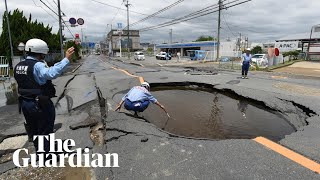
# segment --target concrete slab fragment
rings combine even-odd
[[[83,75],[79,75],[74,78],[69,84],[66,89],[66,93],[64,93],[70,97],[72,101],[71,106],[70,108],[73,109],[97,99],[97,95],[95,85],[93,78],[93,75],[89,74],[85,74]]]
[[[28,136],[18,136],[16,137],[9,138],[5,139],[1,144],[0,142],[0,150],[14,149],[18,149],[23,147],[28,141]]]

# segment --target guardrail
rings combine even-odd
[[[10,73],[10,69],[9,62],[7,58],[8,57],[3,56],[0,56],[0,78],[9,78],[10,76],[9,71]]]

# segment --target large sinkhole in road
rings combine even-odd
[[[220,139],[242,139],[253,138],[258,136],[262,136],[277,141],[281,139],[286,135],[291,134],[296,129],[279,113],[247,99],[230,93],[221,93],[210,88],[203,88],[191,86],[168,87],[160,86],[151,89],[152,93],[167,109],[171,117],[168,119],[165,113],[156,105],[151,105],[140,115],[147,120],[162,129],[173,134],[182,136],[199,138]]]

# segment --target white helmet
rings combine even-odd
[[[245,49],[248,51],[251,51],[251,49],[249,48]]]
[[[144,82],[140,85],[143,87],[147,88],[149,91],[150,87],[149,83],[145,82]]]
[[[49,49],[47,43],[44,41],[43,40],[34,38],[35,39],[31,39],[26,42],[25,49],[26,52],[30,52],[42,54],[48,54]]]

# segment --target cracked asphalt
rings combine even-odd
[[[163,65],[147,64],[143,66],[138,66],[129,62],[123,62],[115,59],[111,60],[103,56],[89,56],[78,70],[73,73],[69,73],[57,79],[54,83],[57,87],[58,97],[53,100],[56,105],[57,114],[56,123],[56,137],[63,139],[74,139],[78,148],[89,147],[92,153],[119,153],[119,168],[96,168],[90,170],[93,179],[320,179],[318,174],[250,139],[211,140],[177,136],[164,131],[142,118],[136,118],[123,109],[120,113],[114,112],[115,104],[114,95],[140,83],[138,78],[130,76],[114,68],[124,69],[132,75],[141,76],[147,81],[153,84],[180,83],[187,83],[212,87],[222,92],[230,92],[282,113],[297,130],[278,142],[282,145],[319,163],[320,159],[319,145],[320,141],[320,117],[319,94],[309,93],[300,90],[296,91],[277,86],[278,83],[286,84],[315,92],[320,89],[319,79],[284,75],[279,73],[250,72],[250,80],[241,80],[238,71],[222,71],[209,66],[188,68],[181,66],[172,67]],[[7,125],[0,125],[2,140],[18,135],[25,134],[23,126],[23,117],[17,113],[15,105],[0,107],[2,114],[8,114],[0,117],[1,122]],[[0,164],[0,178],[4,178],[9,174],[16,170],[11,161]],[[29,146],[29,142],[21,143],[21,147]],[[9,153],[4,150],[1,155]],[[170,108],[169,113],[175,110]],[[14,114],[10,118],[9,114]]]

